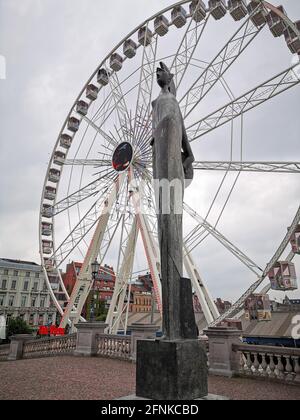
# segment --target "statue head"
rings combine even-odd
[[[163,62],[160,62],[160,67],[158,67],[156,72],[157,76],[157,82],[159,86],[163,89],[163,88],[167,87],[170,92],[175,95],[176,95],[176,90],[175,85],[173,80],[174,76]]]

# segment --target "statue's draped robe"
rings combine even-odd
[[[156,190],[156,195],[158,219],[158,229],[161,258],[162,302],[163,312],[163,333],[166,339],[172,340],[181,338],[180,331],[180,315],[179,311],[180,293],[180,281],[183,275],[182,226],[182,209],[184,186],[184,172],[182,162],[182,141],[184,130],[182,115],[176,97],[171,93],[163,91],[153,103],[153,170],[154,186]],[[166,180],[176,188],[157,189],[157,182]]]

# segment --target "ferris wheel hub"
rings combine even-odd
[[[113,154],[112,159],[112,165],[116,172],[122,172],[128,169],[132,162],[133,158],[133,150],[132,145],[128,142],[121,142],[116,148]]]

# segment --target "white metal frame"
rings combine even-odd
[[[105,248],[111,244],[117,224],[108,228],[110,221],[108,215],[101,214],[105,196],[113,192],[116,173],[110,167],[111,152],[122,141],[130,141],[135,148],[136,165],[128,175],[128,180],[141,179],[151,167],[151,152],[149,141],[151,135],[150,108],[159,37],[155,33],[150,46],[138,45],[137,48],[143,48],[139,82],[137,86],[138,94],[135,116],[131,115],[126,102],[126,93],[123,89],[123,82],[114,71],[107,69],[110,56],[120,48],[124,41],[135,35],[142,26],[149,27],[156,17],[170,11],[174,6],[187,4],[191,1],[184,0],[166,8],[145,21],[124,38],[100,64],[82,89],[68,115],[59,135],[49,163],[42,195],[40,217],[40,253],[47,284],[54,302],[60,314],[64,312],[50,284],[42,250],[42,224],[45,220],[42,215],[43,204],[48,203],[44,198],[45,189],[49,184],[48,180],[49,170],[57,168],[53,163],[54,153],[60,150],[60,137],[65,131],[69,118],[75,115],[91,129],[95,132],[94,142],[99,135],[104,142],[103,147],[105,151],[102,159],[89,159],[89,151],[85,159],[78,157],[78,150],[73,159],[66,159],[64,164],[72,167],[70,181],[74,167],[80,165],[82,169],[80,188],[75,192],[69,192],[65,198],[53,201],[53,215],[52,219],[54,252],[50,257],[54,267],[54,273],[59,279],[61,289],[69,303],[66,311],[63,316],[62,325],[66,324],[71,317],[76,323],[80,318],[79,314],[91,285],[89,266],[93,258],[99,252],[105,255]],[[229,103],[215,112],[189,126],[187,130],[190,141],[194,141],[215,129],[239,117],[243,117],[245,113],[293,87],[298,85],[300,81],[299,75],[295,71],[296,65],[291,67]],[[180,100],[184,117],[188,117],[216,83],[221,82],[225,90],[229,90],[223,78],[226,72],[263,29],[256,29],[249,15],[212,62],[205,66],[199,77]],[[218,315],[213,300],[203,282],[191,256],[192,248],[206,234],[212,235],[253,271],[259,278],[249,290],[256,290],[266,275],[266,269],[262,276],[261,269],[211,225],[190,208],[186,206],[186,211],[197,221],[198,226],[187,239],[185,250],[185,265],[206,314],[206,319],[215,322]],[[189,13],[187,26],[171,67],[176,73],[176,87],[180,86],[189,65],[194,65],[193,57],[211,14],[207,11],[207,17],[201,22],[195,22]],[[161,310],[161,293],[159,277],[160,266],[158,247],[149,216],[137,212],[140,198],[137,189],[131,198],[136,215],[136,223],[141,234],[151,273],[154,281],[156,298]],[[195,170],[223,170],[227,173],[232,171],[240,173],[244,171],[255,172],[299,173],[299,162],[231,162],[195,162]],[[77,102],[84,97],[84,93],[88,84],[93,83],[100,67],[109,70],[109,85],[110,92],[98,110],[91,116],[78,116],[76,109]],[[60,268],[65,260],[80,243],[86,241],[86,236],[97,225],[96,230],[88,251],[85,257],[84,268],[78,279],[70,299],[61,278]],[[60,245],[56,246],[55,235],[55,217],[66,211],[69,219],[70,233]],[[136,240],[132,232],[129,236],[127,250],[121,244],[119,261],[123,257],[122,271],[128,276],[131,265],[130,243],[134,244]],[[271,10],[278,14],[300,39],[300,33],[290,19],[277,10],[272,4],[262,0],[256,0],[267,10]],[[287,246],[299,217],[298,212],[291,228],[267,268],[272,267]],[[117,111],[119,127],[115,134],[105,132],[104,125],[115,110]],[[95,166],[98,171],[98,178],[86,185],[82,185],[86,166]],[[79,223],[71,229],[70,210],[74,205],[78,207]],[[79,204],[91,198],[95,200],[89,210],[82,215]],[[243,301],[249,294],[248,290],[235,305],[230,313],[240,308]],[[122,292],[118,313],[124,309],[125,294]],[[115,330],[114,317],[109,317],[110,331]],[[110,210],[114,212],[116,203],[109,200]],[[84,286],[88,286],[82,294],[79,289]],[[55,184],[58,190],[61,181]],[[292,259],[294,254],[289,254],[288,259]],[[108,238],[104,239],[106,229]]]

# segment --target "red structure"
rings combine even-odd
[[[116,277],[113,267],[106,265],[102,266],[104,267],[100,267],[99,273],[94,282],[94,286],[93,290],[99,291],[100,301],[106,302],[105,303],[108,308],[113,295],[115,285]]]
[[[107,265],[103,265],[100,269],[93,286],[91,293],[94,291],[98,291],[97,296],[99,296],[99,300],[105,302],[106,307],[108,308],[113,295],[115,284],[116,278],[113,267]],[[62,276],[63,282],[70,296],[71,292],[72,293],[76,280],[82,266],[82,263],[78,262],[73,262],[68,264],[66,268],[66,272]],[[82,314],[84,317],[86,314],[86,303],[83,309]]]
[[[67,291],[69,295],[72,293],[76,280],[77,276],[79,273],[82,266],[82,263],[77,262],[73,262],[69,264],[68,264],[66,269],[66,273],[62,273],[62,278]]]

